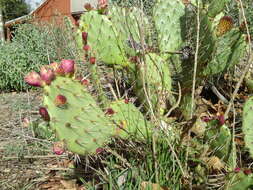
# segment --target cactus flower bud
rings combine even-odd
[[[105,114],[108,115],[112,115],[116,112],[111,108],[109,108],[107,109]]]
[[[52,69],[48,67],[44,66],[43,66],[40,71],[40,75],[42,80],[44,81],[46,85],[50,85],[53,80],[54,80],[55,76],[55,75]]]
[[[59,142],[55,142],[53,145],[53,152],[57,155],[61,155],[65,152],[64,143],[65,142],[60,141]]]
[[[63,69],[65,75],[66,74],[74,74],[75,70],[75,62],[72,60],[62,60],[60,66],[59,65],[58,69]]]
[[[216,118],[219,120],[219,124],[222,125],[226,124],[225,123],[225,120],[224,115],[220,115]]]
[[[249,175],[253,172],[249,169],[246,169],[243,171],[245,175]]]
[[[108,0],[98,0],[98,8],[101,9],[105,9],[108,5]]]
[[[44,120],[46,121],[50,121],[50,117],[48,113],[46,108],[44,107],[40,107],[39,109],[39,113]]]
[[[43,86],[42,85],[42,81],[40,76],[37,72],[33,71],[29,73],[25,76],[25,77],[24,79],[26,83],[27,83],[32,86],[39,87]]]
[[[61,95],[57,95],[55,99],[55,102],[56,106],[61,106],[66,104],[67,102],[67,98],[65,96]]]
[[[81,81],[82,85],[86,85],[85,86],[89,84],[89,80],[85,79],[84,79]]]
[[[83,48],[84,51],[89,51],[90,50],[90,46],[89,45],[85,45]]]
[[[82,32],[82,38],[85,43],[86,44],[88,36],[88,33],[86,32]]]
[[[241,170],[242,169],[238,167],[234,169],[235,174],[236,173],[239,173]]]
[[[99,154],[103,152],[105,150],[102,148],[97,148],[96,150],[96,154]]]
[[[127,104],[129,103],[129,99],[125,99],[124,101],[126,105]]]
[[[96,62],[96,58],[94,57],[90,57],[90,62],[91,64],[95,64]]]

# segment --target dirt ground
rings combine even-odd
[[[6,190],[51,189],[49,190],[58,189],[77,189],[76,181],[64,176],[71,176],[72,171],[70,167],[72,163],[69,158],[65,155],[58,156],[53,154],[52,149],[52,143],[50,140],[46,139],[37,138],[35,131],[30,124],[37,121],[39,117],[38,112],[39,102],[41,102],[41,97],[39,92],[19,93],[12,93],[0,94],[0,190]]]

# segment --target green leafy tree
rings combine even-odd
[[[3,13],[3,17],[5,22],[9,20],[11,20],[27,14],[30,12],[30,6],[24,1],[26,0],[0,0],[0,8],[2,9]]]

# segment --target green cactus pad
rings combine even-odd
[[[242,130],[244,134],[245,145],[249,150],[251,157],[253,156],[253,122],[253,97],[250,97],[246,102],[243,109],[243,119]]]
[[[214,126],[211,121],[211,124],[208,124],[210,128],[211,129],[207,130],[206,135],[205,137],[214,155],[224,161],[232,168],[234,160],[237,160],[233,157],[235,156],[233,153],[234,149],[232,146],[232,138],[231,133],[229,129],[226,125],[222,125],[221,127],[217,126],[217,124],[216,122]]]
[[[204,76],[208,76],[217,74],[224,71],[226,69],[227,69],[237,63],[243,54],[244,51],[246,46],[243,42],[243,37],[239,31],[235,28],[228,32],[224,35],[218,38],[217,37],[216,49],[213,54],[213,58],[208,64],[206,68],[204,68],[203,73]]]
[[[150,98],[153,108],[160,107],[165,110],[165,106],[168,95],[170,93],[171,89],[171,85],[172,81],[170,75],[169,66],[165,60],[156,54],[146,54],[145,57],[145,64],[139,67],[136,84],[136,88],[135,91],[137,92],[137,96],[144,102],[146,102],[145,105],[146,108],[149,109],[149,105],[144,97],[146,97],[145,92],[144,94],[143,84],[146,84],[147,93],[149,94]]]
[[[243,190],[247,190],[252,188],[253,184],[253,174],[248,175],[244,174],[242,171],[238,173],[233,173],[228,176],[231,181],[229,184],[228,183],[224,189],[235,190],[239,190],[239,189]]]
[[[171,52],[178,51],[183,43],[181,35],[182,35],[181,27],[182,23],[182,18],[185,14],[185,7],[181,0],[158,0],[156,4],[153,9],[153,16],[155,24],[158,34],[158,39],[159,47],[162,52]]]
[[[128,66],[129,64],[125,55],[124,47],[123,43],[120,39],[119,35],[117,31],[110,20],[109,20],[107,16],[98,14],[98,12],[96,11],[91,11],[82,15],[80,21],[80,30],[83,32],[87,32],[88,34],[88,43],[91,47],[91,56],[93,56],[102,61],[108,64],[116,64],[122,66]],[[81,32],[78,37],[81,38]],[[80,44],[80,39],[79,42]]]
[[[132,135],[134,138],[138,137],[142,138],[147,137],[150,133],[151,126],[149,122],[145,119],[141,112],[131,103],[127,103],[126,104],[124,100],[113,102],[112,102],[110,106],[110,108],[112,108],[115,113],[111,116],[111,120],[118,125],[118,134],[123,138],[127,138]]]
[[[231,1],[232,0],[212,0],[208,3],[210,3],[208,7],[208,16],[212,18],[213,18],[221,12],[222,12],[225,7],[225,5]]]
[[[113,24],[119,35],[119,37],[122,42],[124,46],[124,48],[128,55],[135,56],[138,51],[142,50],[141,43],[140,28],[143,36],[144,38],[147,34],[148,24],[148,20],[145,14],[139,9],[135,7],[131,8],[125,8],[113,6],[110,11],[110,16],[109,14],[110,19]],[[138,46],[136,47],[130,47],[132,46]]]
[[[110,137],[114,134],[116,129],[113,123],[111,123],[109,119],[107,119],[101,109],[97,106],[96,102],[93,98],[85,89],[80,83],[70,78],[64,77],[57,77],[51,84],[50,86],[45,86],[44,89],[45,93],[44,100],[44,104],[47,108],[49,114],[51,118],[50,125],[55,132],[58,139],[64,141],[68,149],[73,152],[82,155],[95,153],[95,150],[100,147],[101,147],[110,140]],[[67,104],[62,107],[57,107],[54,102],[55,98],[59,93],[67,98]]]

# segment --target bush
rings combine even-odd
[[[59,61],[63,58],[68,59],[74,59],[77,54],[77,51],[74,39],[73,38],[71,28],[66,25],[59,27],[52,25],[45,25],[24,24],[17,26],[16,30],[14,33],[14,37],[12,43],[6,43],[0,46],[0,91],[23,91],[28,89],[30,87],[24,83],[23,79],[25,74],[32,70],[38,71],[41,66],[55,61]]]

